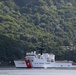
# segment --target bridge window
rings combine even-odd
[[[63,67],[63,65],[60,66]]]

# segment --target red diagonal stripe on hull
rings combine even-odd
[[[26,60],[27,69],[28,68],[32,68],[31,64],[29,60]]]

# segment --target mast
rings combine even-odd
[[[40,49],[40,54],[42,55],[44,48],[43,43],[44,39],[42,39],[41,46],[39,49]]]

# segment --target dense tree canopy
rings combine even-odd
[[[18,59],[24,56],[27,50],[28,51],[32,51],[36,50],[38,53],[38,48],[36,47],[41,45],[41,41],[44,37],[44,44],[46,52],[51,52],[55,54],[56,54],[56,59],[59,60],[59,59],[62,60],[66,59],[68,60],[72,60],[76,61],[75,56],[76,58],[75,52],[76,54],[76,45],[75,47],[76,41],[76,0],[0,0],[0,60],[2,61],[6,61],[11,60]]]

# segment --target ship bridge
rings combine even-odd
[[[45,62],[49,61],[47,62],[55,62],[55,55],[54,54],[44,53],[42,55],[40,54],[36,54],[36,51],[28,53],[26,53],[26,55],[25,59],[28,60],[32,61],[33,63],[33,61],[36,62],[36,61],[39,62],[43,61],[42,62],[44,61]]]

